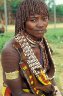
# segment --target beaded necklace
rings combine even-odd
[[[41,77],[41,82],[46,85],[51,84],[49,80],[46,78],[48,78],[47,74],[46,76],[43,68],[38,60],[35,55],[31,47],[27,41],[24,35],[23,34],[23,33],[20,34],[18,34],[15,38],[15,39],[20,45],[23,50],[23,51],[25,55],[26,57],[27,55],[27,63],[32,72],[33,73],[34,73],[36,77],[40,80]],[[43,77],[44,77],[44,81],[43,82],[42,78]],[[36,70],[39,69],[39,71]],[[42,73],[42,77],[41,76]]]
[[[15,37],[16,42],[19,43],[19,44],[23,51],[25,56],[27,57],[27,62],[29,69],[30,67],[30,72],[29,73],[31,72],[32,73],[33,73],[40,82],[44,85],[51,85],[51,84],[50,80],[54,77],[50,78],[48,77],[46,73],[45,73],[43,68],[38,60],[35,55],[31,47],[27,41],[27,40],[23,34],[23,33],[19,34]],[[35,93],[40,96],[45,96],[47,95],[43,94],[42,90],[36,88],[36,86],[34,86],[33,76],[29,74],[28,74],[27,75],[28,69],[26,64],[23,63],[25,62],[20,62],[21,68],[23,72],[26,79],[27,79],[27,83],[28,82],[33,93]],[[37,71],[37,69],[38,69],[38,70]],[[29,81],[29,79],[30,79],[30,80]],[[30,84],[30,82],[31,82],[31,83]]]
[[[44,47],[39,46],[41,47],[40,50],[40,62],[43,66],[45,73],[47,71],[48,63],[49,63],[47,54],[45,48],[45,47],[46,46],[42,45]]]
[[[29,43],[30,43],[31,47],[39,47],[40,51],[40,63],[43,67],[45,72],[47,71],[47,67],[49,62],[48,61],[48,57],[46,51],[45,46],[43,42],[43,38],[42,37],[41,41],[36,41],[32,39],[27,35],[26,38]]]
[[[30,43],[31,47],[38,47],[39,46],[39,42],[42,42],[42,40],[40,41],[36,41],[31,38],[30,37],[30,36],[26,34],[26,38],[29,43]]]

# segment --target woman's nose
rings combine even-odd
[[[42,20],[38,20],[37,25],[37,27],[44,27],[44,21]]]

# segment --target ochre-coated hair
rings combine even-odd
[[[23,1],[22,1],[18,10],[17,11],[16,16],[15,29],[15,35],[19,33],[20,32],[22,31],[20,30],[25,30],[25,23],[27,19],[28,19],[30,15],[39,14],[46,17],[47,15],[49,17],[48,9],[46,4],[41,0],[25,0]]]

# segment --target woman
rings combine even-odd
[[[54,80],[54,74],[55,70],[54,65],[52,60],[51,55],[48,44],[44,37],[44,32],[45,34],[48,23],[49,15],[48,10],[46,5],[43,1],[39,0],[24,0],[21,4],[18,10],[17,11],[16,17],[15,32],[15,38],[8,43],[4,48],[2,54],[2,63],[3,69],[4,85],[6,88],[4,96],[59,96],[57,95],[61,96],[60,92],[57,89],[56,91],[56,86]]]

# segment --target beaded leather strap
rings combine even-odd
[[[51,85],[51,83],[48,77],[44,71],[40,63],[36,57],[31,47],[27,41],[27,40],[23,34],[23,33],[19,34],[15,37],[16,42],[19,43],[19,44],[22,49],[24,54],[27,58],[27,62],[28,66],[29,67],[31,71],[43,85]],[[24,73],[24,75],[25,75],[27,76],[25,76],[30,86],[34,84],[31,84],[34,82],[30,83],[28,78],[29,78],[27,75],[26,71],[27,69],[27,67],[24,63],[24,66],[22,62],[21,65],[21,67]],[[33,93],[35,92],[38,96],[38,94],[43,94],[41,95],[39,96],[46,96],[42,93],[41,92],[41,91],[36,89],[36,88],[33,89],[32,87],[31,90],[32,88],[34,92]],[[38,70],[37,71],[37,69],[38,69]]]

